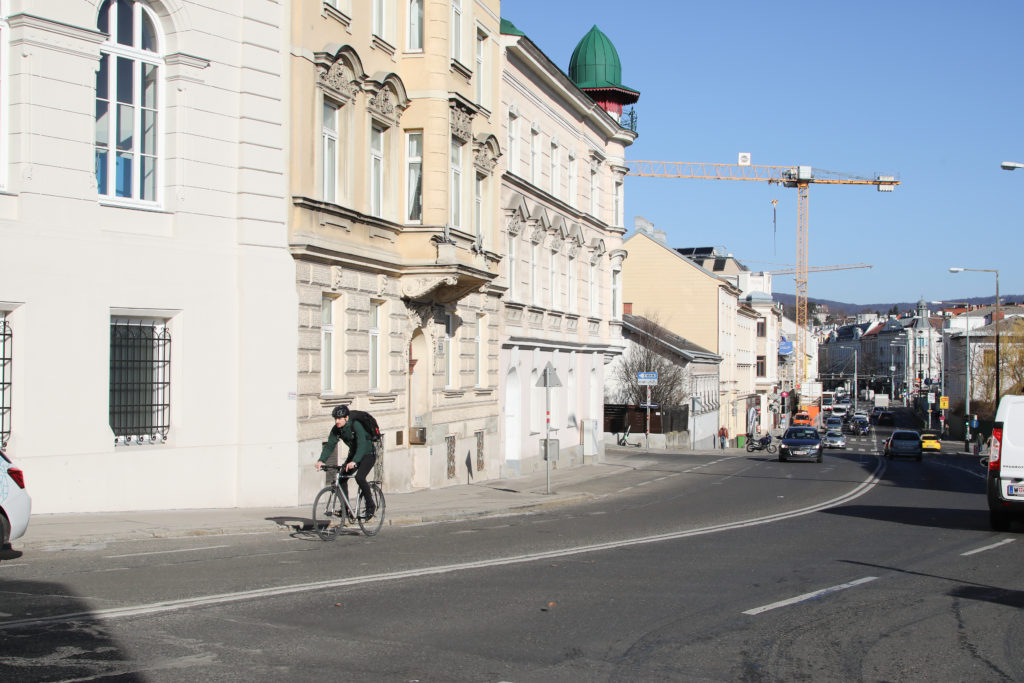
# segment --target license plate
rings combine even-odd
[[[1020,495],[1024,495],[1024,485],[1012,484],[1007,486],[1007,495],[1013,496]]]

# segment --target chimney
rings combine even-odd
[[[632,303],[630,302],[626,302],[628,303],[623,303],[623,313],[625,314],[632,315],[633,311],[632,310]]]

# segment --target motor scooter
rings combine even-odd
[[[746,447],[747,452],[762,451],[762,450],[766,451],[770,454],[776,453],[777,449],[770,434],[766,434],[766,435],[756,440],[752,439],[748,440]]]

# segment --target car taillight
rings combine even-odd
[[[994,425],[991,437],[991,442],[988,465],[989,471],[999,471],[1000,467],[1000,456],[1003,427],[1003,423],[998,422]]]
[[[22,471],[18,468],[14,467],[10,467],[7,471],[10,476],[21,489],[25,489],[24,476]]]

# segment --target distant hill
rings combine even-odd
[[[874,313],[887,314],[895,306],[899,312],[912,311],[916,310],[917,302],[897,302],[862,304],[858,304],[808,297],[809,304],[823,304],[828,306],[830,315],[854,315],[860,313]],[[788,317],[792,317],[795,309],[795,294],[774,293],[773,298],[783,305]],[[966,302],[972,305],[995,305],[995,295],[987,297],[979,297],[961,298],[956,301]],[[1000,295],[1001,304],[1006,305],[1010,302],[1020,302],[1024,299],[1024,295]],[[935,310],[940,305],[930,304],[930,309]]]

